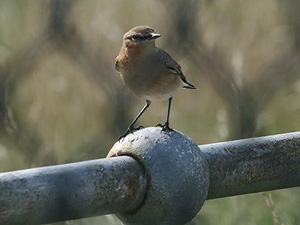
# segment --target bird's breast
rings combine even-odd
[[[121,78],[126,85],[138,96],[152,101],[160,101],[165,100],[173,96],[176,91],[182,87],[182,82],[179,76],[171,73],[167,70],[165,66],[157,62],[154,57],[143,57],[132,59],[123,57],[125,58],[119,61],[120,70],[121,74]]]

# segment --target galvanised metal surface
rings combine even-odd
[[[199,146],[209,164],[210,180],[208,199],[211,199],[271,190],[294,187],[300,186],[300,132],[291,133],[255,138],[204,145]]]
[[[117,142],[109,153],[109,157],[120,155],[129,155],[139,161],[146,171],[148,179],[148,184],[146,197],[142,205],[136,212],[128,213],[118,213],[117,215],[125,225],[183,225],[192,219],[197,213],[203,205],[207,195],[209,182],[207,162],[203,158],[203,156],[197,145],[187,136],[177,131],[169,131],[165,132],[159,127],[150,127],[138,131],[125,137],[123,141]]]
[[[144,199],[146,188],[146,177],[142,168],[132,157],[125,156],[115,158],[95,160],[69,164],[39,168],[4,173],[0,174],[0,225],[13,225],[40,224],[99,215],[132,211],[138,207]]]
[[[180,225],[192,218],[201,207],[206,198],[211,199],[243,194],[300,186],[300,132],[234,141],[197,146],[186,136],[178,132],[161,132],[161,128],[147,128],[129,135],[122,142],[116,143],[109,155],[119,157],[55,166],[25,170],[0,174],[0,224],[11,225],[42,224],[46,223],[106,214],[115,213],[128,225],[169,224]]]

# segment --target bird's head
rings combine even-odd
[[[123,42],[125,46],[125,47],[129,48],[138,47],[150,47],[155,46],[155,39],[156,39],[162,36],[161,35],[155,32],[154,29],[148,26],[137,26],[128,31],[123,37]]]

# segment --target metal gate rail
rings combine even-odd
[[[116,213],[125,224],[151,224],[146,222],[141,222],[144,207],[148,208],[146,218],[151,218],[152,209],[144,205],[156,205],[150,200],[157,197],[161,204],[159,210],[166,214],[170,205],[183,201],[179,205],[183,210],[185,203],[183,197],[188,199],[193,194],[195,203],[186,202],[187,207],[196,207],[192,215],[186,212],[175,222],[162,221],[162,224],[183,224],[189,220],[198,212],[205,200],[243,194],[300,186],[300,132],[211,144],[198,146],[195,153],[199,152],[201,158],[193,160],[185,161],[185,157],[195,157],[194,152],[187,156],[193,147],[191,140],[179,132],[175,132],[165,135],[157,131],[158,128],[146,128],[131,135],[122,142],[116,144],[110,154],[111,158],[101,159],[82,162],[2,173],[0,175],[0,224],[13,225],[40,224],[107,214]],[[133,148],[136,141],[147,150],[155,151],[152,155],[140,155],[137,151],[144,151],[139,148],[128,153],[128,148]],[[169,197],[171,181],[166,181],[169,179],[179,183],[174,188],[179,195],[169,199],[168,205],[163,202]],[[195,192],[189,186],[201,179],[200,188],[198,184],[197,192],[204,192],[195,199]],[[179,171],[184,171],[189,174],[181,177],[185,186],[181,186],[180,181],[176,181]],[[165,181],[157,179],[155,174],[158,170]],[[166,159],[171,163],[169,168],[165,162],[159,163]],[[166,151],[165,155],[157,154],[154,149],[158,149],[160,153]],[[194,208],[189,208],[190,213]],[[205,178],[207,173],[209,179]],[[170,155],[171,159],[167,159]]]

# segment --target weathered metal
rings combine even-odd
[[[0,174],[0,224],[11,225],[41,224],[53,222],[87,217],[99,215],[132,211],[138,207],[144,198],[146,189],[146,177],[142,168],[132,157],[125,156],[109,159],[104,159],[61,165],[10,172]]]
[[[204,145],[199,146],[205,157],[208,162],[210,175],[210,184],[209,188],[208,199],[212,199],[237,195],[280,189],[300,186],[300,132],[281,134],[277,135],[255,138]]]
[[[0,174],[0,224],[11,225],[40,224],[99,215],[115,213],[127,225],[136,225],[163,224],[182,225],[193,217],[201,207],[205,200],[243,194],[300,186],[300,132],[276,135],[271,136],[197,146],[186,136],[178,132],[161,132],[161,128],[145,128],[127,136],[123,141],[116,143],[109,155],[118,157],[47,167],[4,173]]]
[[[117,142],[109,153],[108,157],[124,155],[129,155],[136,159],[144,168],[146,172],[148,180],[147,195],[142,205],[137,211],[130,213],[118,213],[117,215],[125,225],[182,225],[190,221],[197,213],[203,205],[207,195],[209,182],[207,162],[203,158],[203,156],[197,145],[187,136],[179,132],[171,131],[163,132],[161,128],[150,127],[136,132],[125,137],[123,141]]]

